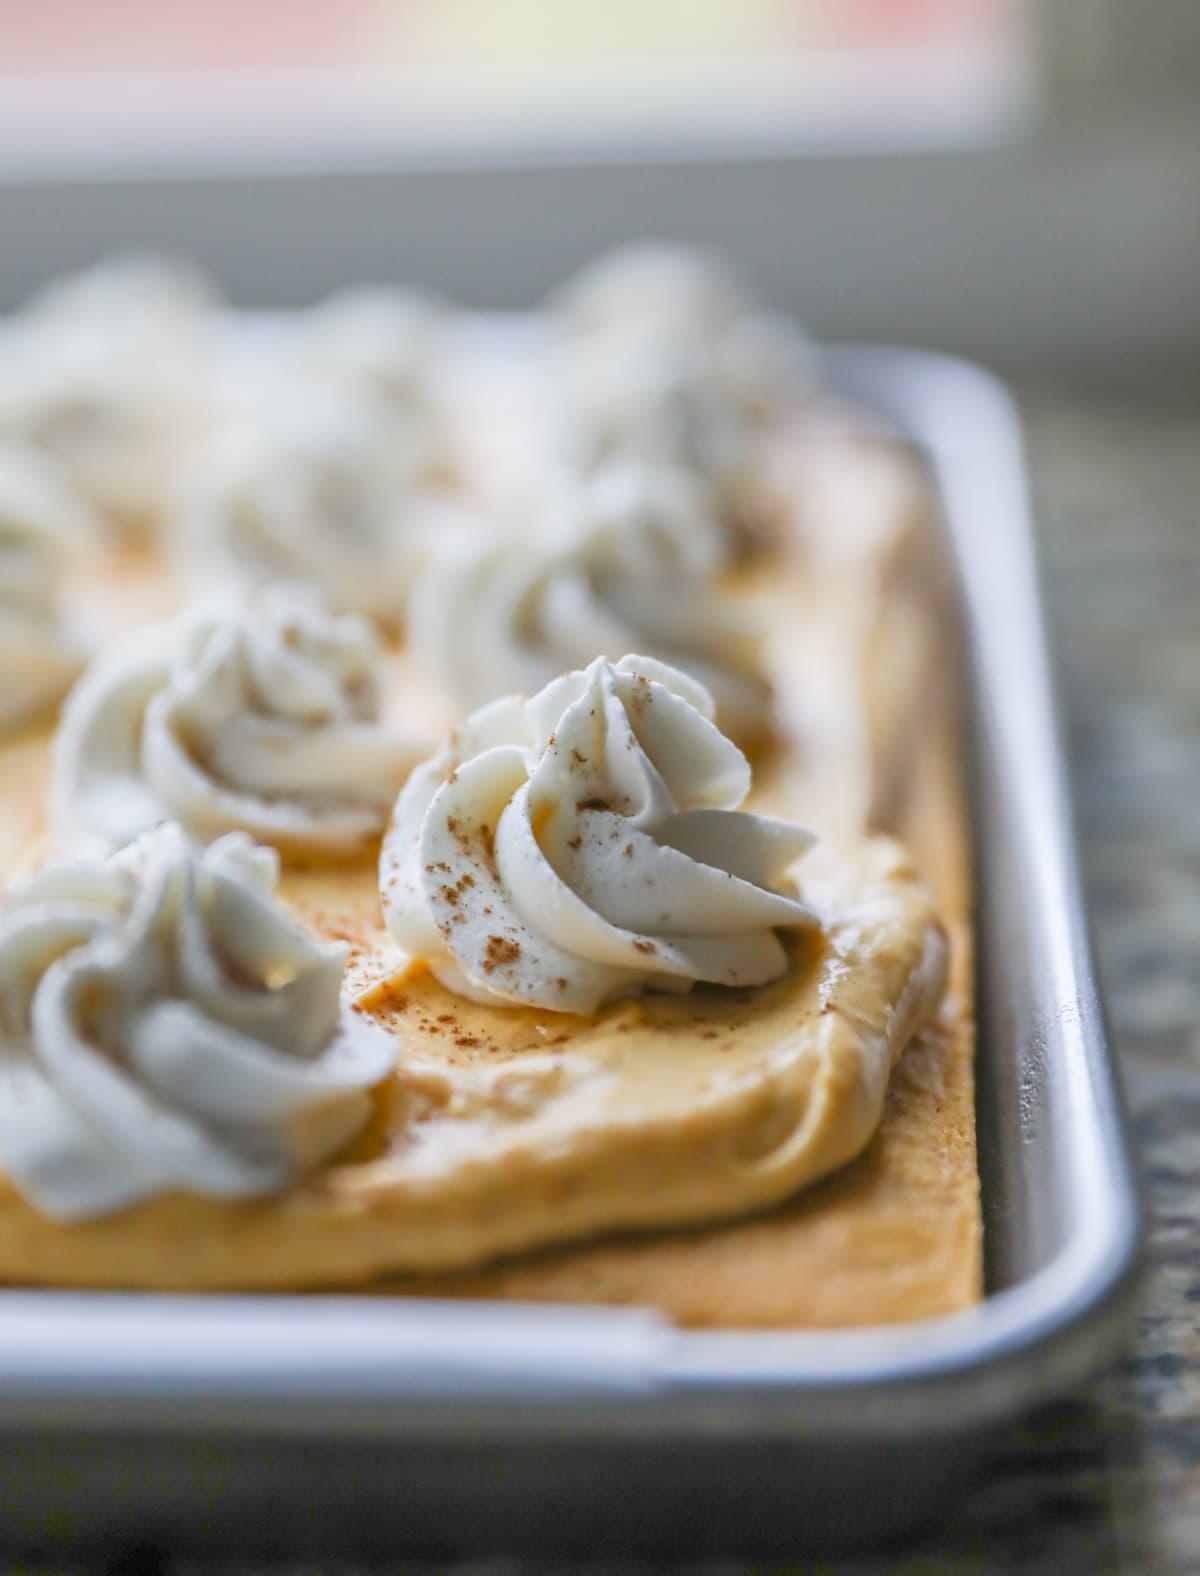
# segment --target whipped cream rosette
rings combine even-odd
[[[682,469],[704,488],[721,518],[740,530],[754,505],[754,423],[721,381],[720,369],[706,347],[683,339],[660,341],[622,327],[610,335],[595,335],[568,349],[558,371],[560,449],[567,464],[588,471],[614,457],[634,459],[644,465]]]
[[[394,621],[403,613],[412,577],[424,556],[436,507],[420,486],[404,451],[381,441],[376,413],[358,397],[302,386],[257,420],[249,411],[231,421],[185,474],[179,494],[184,554],[206,579],[226,581],[231,574],[251,586],[282,579],[313,583],[331,607]]]
[[[707,335],[716,334],[759,310],[729,262],[719,252],[654,241],[620,246],[599,255],[567,280],[556,292],[552,305],[559,323],[570,333],[580,335],[607,332],[636,318],[652,330],[663,327]]]
[[[813,352],[790,323],[762,312],[720,262],[706,255],[668,247],[645,247],[616,253],[589,267],[560,293],[557,309],[561,445],[569,463],[589,468],[616,454],[636,456],[645,463],[681,467],[706,488],[719,515],[738,531],[756,531],[769,504],[761,477],[763,435],[805,392],[812,379]]]
[[[103,864],[64,864],[45,868],[11,891],[0,906],[0,1170],[44,1213],[67,1221],[101,1215],[171,1189],[230,1199],[277,1192],[345,1147],[371,1115],[369,1088],[388,1074],[394,1059],[390,1038],[341,1004],[344,950],[315,943],[274,901],[278,857],[234,834],[198,852],[178,826],[163,825]]]
[[[93,539],[95,523],[91,515],[35,450],[0,442],[0,731],[32,718],[58,701],[87,659],[84,636],[61,607],[60,587],[63,574]]]
[[[475,706],[510,691],[533,692],[567,669],[585,666],[599,655],[636,649],[687,668],[713,693],[721,726],[744,740],[762,732],[768,721],[771,691],[760,675],[756,638],[713,583],[726,549],[725,536],[689,479],[677,472],[615,462],[592,477],[554,488],[531,533],[519,534],[515,528],[449,537],[415,591],[409,619],[413,648],[463,706]]]
[[[115,847],[165,818],[175,819],[202,842],[238,828],[293,855],[348,856],[365,848],[382,830],[390,806],[421,746],[381,718],[380,645],[368,622],[352,616],[332,617],[305,589],[276,586],[250,605],[196,609],[110,653],[86,672],[66,703],[56,744],[54,793],[56,816],[65,834]]]
[[[444,332],[444,311],[440,303],[415,291],[378,287],[337,293],[302,315],[294,326],[287,365],[290,372],[366,402],[377,417],[380,441],[394,451],[414,477],[433,477],[447,464],[447,434],[440,388],[440,362]]]
[[[714,724],[712,699],[695,679],[651,659],[629,655],[614,664],[603,659],[555,681],[531,699],[509,696],[474,713],[433,759],[413,772],[397,802],[381,856],[381,893],[388,930],[408,955],[425,960],[442,985],[470,998],[588,1014],[615,998],[649,989],[682,992],[701,982],[743,987],[763,984],[785,973],[788,955],[777,931],[813,926],[816,920],[787,884],[788,870],[813,842],[810,832],[789,823],[737,811],[750,788],[750,764]]]
[[[766,417],[784,400],[793,398],[811,384],[815,370],[815,348],[790,322],[765,311],[722,257],[702,250],[653,244],[616,249],[585,268],[560,290],[554,307],[559,334],[574,345],[611,338],[623,343],[641,340],[659,347],[690,342],[712,353],[711,372],[747,410]]]
[[[194,262],[174,255],[135,253],[113,255],[75,273],[55,278],[29,298],[24,311],[41,323],[84,331],[121,329],[147,339],[184,338],[209,320],[220,304],[214,284]]]
[[[211,301],[198,275],[152,258],[109,263],[49,287],[5,328],[0,346],[0,433],[35,445],[54,461],[73,488],[121,531],[140,534],[160,524],[184,457],[209,420]]]
[[[608,568],[629,578],[655,579],[665,575],[691,580],[717,574],[729,566],[733,557],[731,542],[703,489],[685,472],[665,466],[654,467],[619,459],[601,465],[592,475],[582,478],[570,474],[551,477],[547,489],[547,513],[560,515],[575,538],[588,541]]]

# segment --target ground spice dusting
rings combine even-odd
[[[490,973],[495,969],[510,963],[520,956],[521,949],[519,944],[501,935],[493,935],[488,938],[482,965],[485,971]]]
[[[635,686],[631,698],[632,705],[639,710],[651,704],[653,697],[648,679],[643,674],[634,674]]]

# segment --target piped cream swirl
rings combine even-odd
[[[65,570],[86,546],[94,531],[91,514],[32,449],[0,443],[0,731],[39,715],[59,699],[86,661],[84,638],[60,606],[60,582]]]
[[[208,422],[212,302],[202,278],[182,265],[153,258],[117,259],[49,286],[6,325],[0,338],[0,432],[39,448],[58,467],[73,489],[118,529],[140,535],[162,523],[184,457]]]
[[[85,674],[67,701],[56,743],[54,794],[57,817],[63,830],[114,848],[165,818],[176,819],[201,842],[238,828],[291,854],[346,856],[362,850],[382,831],[387,811],[421,747],[381,717],[380,669],[383,653],[368,623],[356,617],[333,617],[304,589],[277,586],[250,605],[195,610],[104,658]]]
[[[0,908],[0,1168],[43,1213],[69,1221],[102,1215],[171,1189],[230,1199],[278,1191],[343,1148],[364,1125],[371,1110],[368,1090],[390,1071],[394,1052],[388,1037],[340,1004],[344,950],[318,944],[296,926],[274,901],[278,858],[236,834],[199,853],[179,827],[165,824],[103,864],[49,866],[14,890]]]
[[[812,835],[796,825],[737,811],[750,787],[750,764],[714,724],[711,697],[690,677],[651,659],[631,656],[565,675],[530,700],[509,696],[473,714],[435,758],[413,772],[397,802],[381,858],[381,891],[388,930],[409,955],[425,959],[443,985],[469,997],[588,1014],[610,999],[650,989],[680,992],[701,981],[732,986],[760,985],[784,973],[788,957],[776,931],[815,924],[809,910],[785,887],[788,869],[812,844]]]
[[[288,365],[299,377],[312,379],[339,394],[365,401],[376,414],[380,438],[393,452],[393,464],[400,463],[417,479],[426,479],[446,468],[448,439],[440,378],[445,318],[440,303],[415,291],[377,287],[341,292],[320,303],[296,322]]]
[[[722,596],[713,577],[724,561],[725,538],[697,489],[680,472],[612,462],[590,479],[563,481],[553,488],[533,532],[464,533],[447,543],[415,590],[409,626],[415,651],[461,705],[471,708],[512,690],[532,693],[566,670],[584,667],[599,655],[639,649],[688,670],[713,693],[721,727],[743,741],[762,733],[768,721],[771,692],[760,675],[756,640]]]
[[[736,533],[760,530],[770,503],[762,478],[763,432],[803,395],[812,378],[812,350],[791,324],[762,311],[718,259],[683,249],[649,246],[623,250],[602,258],[561,291],[556,311],[561,445],[568,463],[587,470],[616,454],[683,469],[708,491],[718,516]]]
[[[184,475],[180,485],[181,539],[189,564],[208,580],[227,582],[230,575],[253,588],[282,578],[316,585],[331,608],[396,622],[404,610],[413,577],[426,551],[424,532],[433,509],[404,452],[380,434],[378,412],[354,392],[302,387],[284,394],[269,412],[244,412],[232,419]]]

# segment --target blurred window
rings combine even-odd
[[[1034,56],[1025,0],[476,0],[78,0],[0,0],[0,160],[3,168],[139,162],[170,167],[181,160],[258,162],[286,157],[309,164],[376,157],[569,158],[587,152],[644,155],[943,145],[994,137],[1023,120],[1031,102]]]

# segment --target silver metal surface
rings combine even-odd
[[[972,666],[981,1015],[978,1121],[990,1291],[976,1311],[906,1327],[844,1333],[680,1332],[648,1312],[330,1298],[189,1298],[0,1292],[0,1530],[38,1539],[63,1529],[80,1540],[136,1535],[256,1543],[449,1548],[824,1544],[891,1534],[932,1514],[986,1448],[989,1428],[1093,1374],[1120,1341],[1136,1277],[1140,1232],[1137,1191],[1086,933],[1043,629],[1017,419],[1001,386],[967,363],[911,352],[846,346],[827,353],[829,383],[880,412],[925,452],[942,495],[965,608]],[[296,1511],[263,1527],[263,1495]]]

